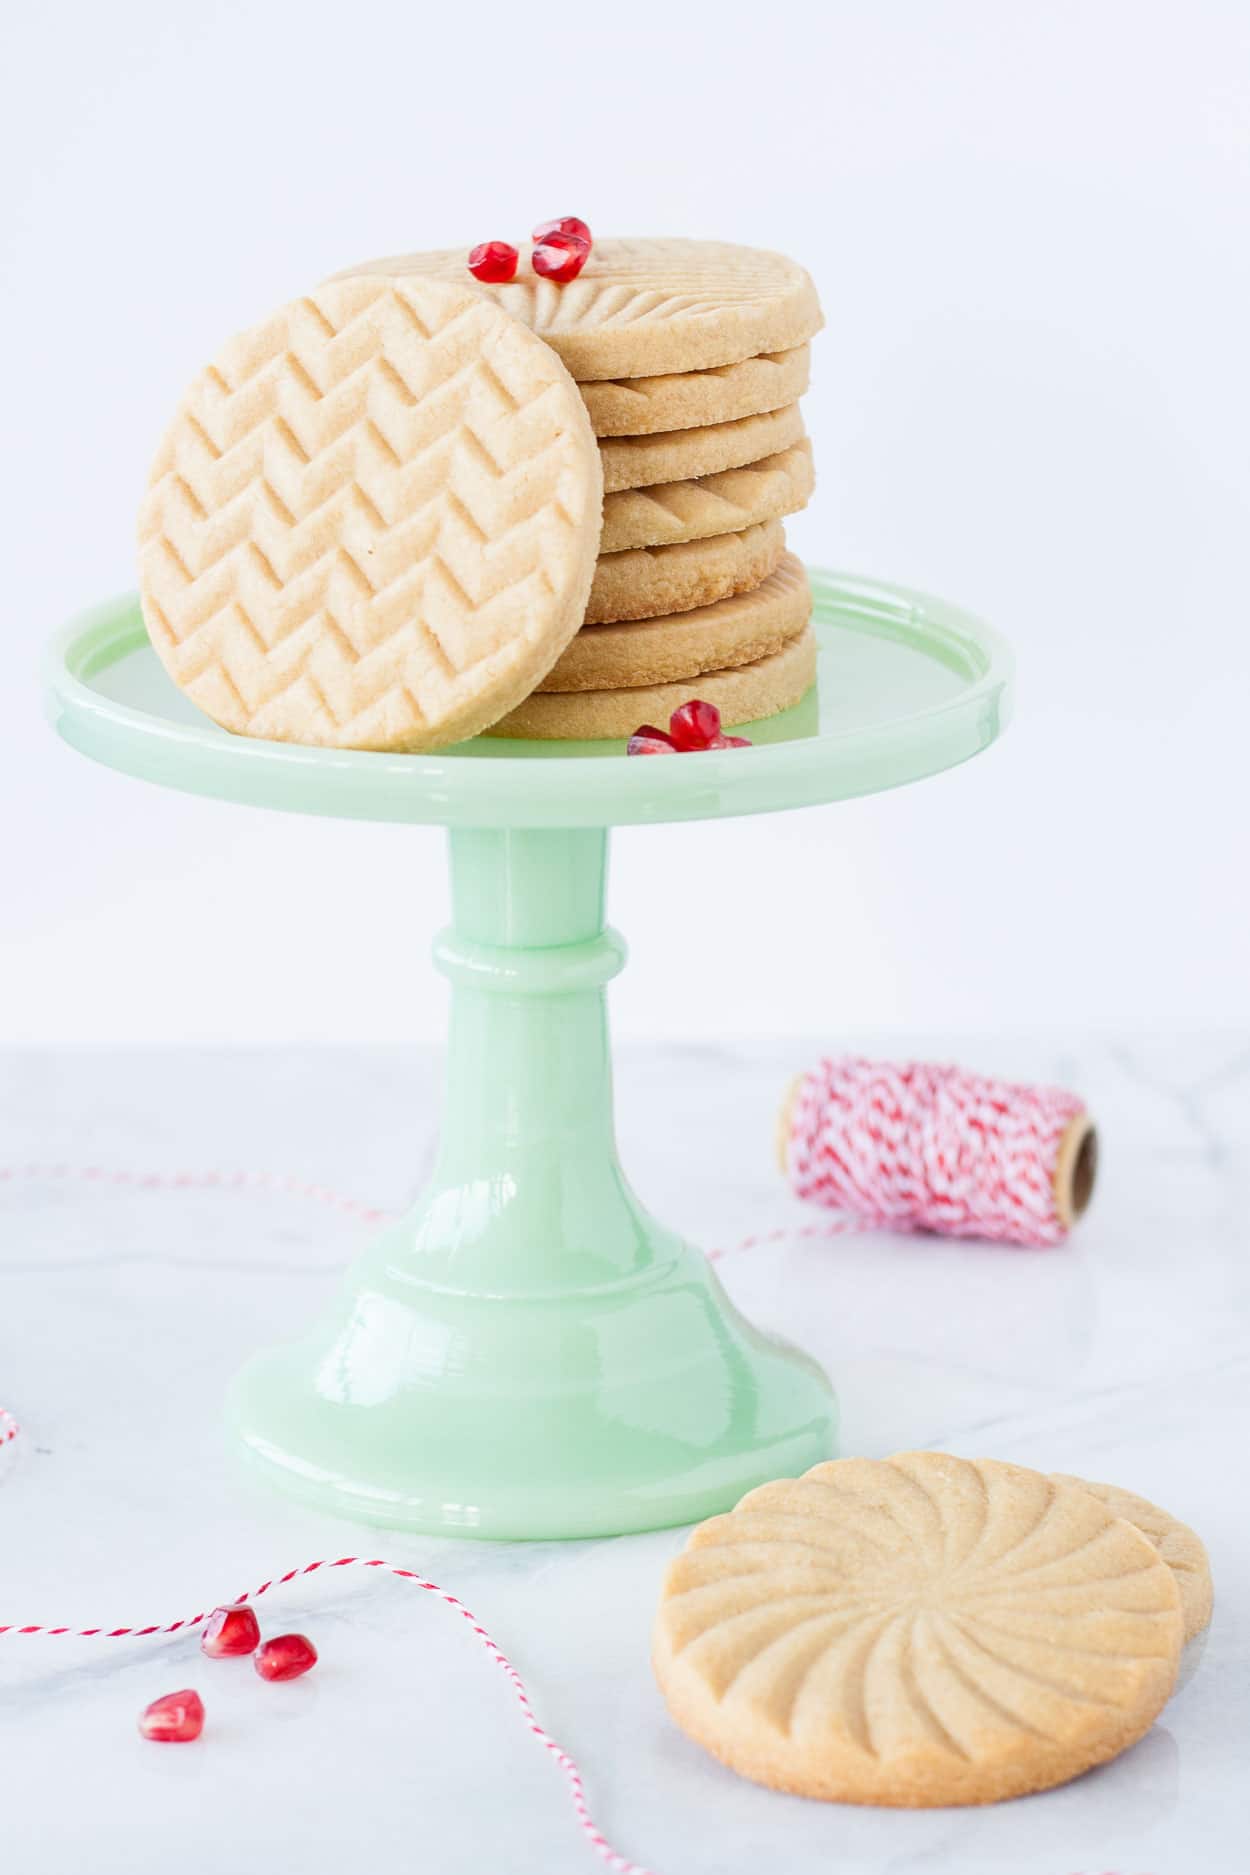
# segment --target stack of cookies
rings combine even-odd
[[[749,722],[797,703],[816,673],[809,593],[801,565],[786,552],[782,520],[810,497],[812,462],[798,407],[821,310],[809,275],[779,254],[682,239],[596,242],[577,276],[559,283],[523,260],[513,280],[487,285],[470,272],[467,249],[402,256],[351,268],[230,340],[191,384],[159,448],[140,518],[141,599],[150,637],[176,684],[217,723],[238,735],[348,749],[427,751],[476,735],[619,738],[696,696],[718,706],[727,724]]]
[[[579,278],[561,286],[534,275],[523,258],[515,280],[478,287],[547,341],[577,381],[600,446],[604,493],[601,547],[582,628],[527,700],[491,727],[495,735],[553,738],[626,737],[645,720],[662,721],[694,693],[717,705],[727,723],[755,720],[796,703],[813,681],[815,656],[807,582],[800,562],[786,551],[783,518],[806,505],[813,488],[812,459],[798,400],[809,384],[809,340],[823,323],[816,292],[807,272],[780,255],[726,244],[672,239],[606,240],[596,243]],[[388,257],[350,273],[465,279],[465,249]]]

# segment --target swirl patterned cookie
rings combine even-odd
[[[1095,1496],[1108,1510],[1139,1528],[1153,1544],[1176,1579],[1181,1603],[1186,1643],[1208,1626],[1213,1610],[1213,1585],[1206,1547],[1193,1530],[1150,1501],[1120,1487],[1087,1481],[1067,1474],[1050,1474],[1055,1482],[1079,1487]]]
[[[1122,1752],[1147,1731],[1174,1686],[1184,1629],[1176,1581],[1148,1538],[1084,1490],[1015,1465],[917,1451],[882,1461],[843,1459],[750,1492],[733,1511],[697,1527],[666,1576],[654,1634],[654,1669],[674,1719],[690,1736],[740,1774],[779,1789],[835,1801],[910,1807],[984,1803],[1053,1787]]]

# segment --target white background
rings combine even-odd
[[[522,234],[540,217],[577,211],[602,232],[710,235],[779,248],[812,268],[828,315],[807,407],[820,487],[790,536],[807,558],[934,589],[992,618],[1016,643],[1020,665],[1018,722],[1000,749],[948,777],[872,801],[759,821],[626,833],[617,839],[613,907],[635,958],[614,994],[617,1030],[645,1036],[1041,1026],[1180,1029],[1250,1020],[1245,951],[1247,350],[1250,317],[1250,11],[1244,3],[907,4],[419,5],[409,0],[25,6],[6,28],[0,138],[4,584],[0,772],[6,888],[0,911],[0,1039],[423,1038],[441,1032],[443,987],[427,966],[427,941],[446,913],[439,834],[284,818],[167,794],[85,765],[42,725],[35,674],[42,640],[64,615],[132,582],[132,517],[154,441],[185,381],[229,333],[339,266],[370,254]]]

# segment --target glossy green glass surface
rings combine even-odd
[[[63,632],[50,660],[49,709],[66,742],[115,768],[193,792],[298,811],[448,825],[454,918],[434,950],[453,987],[442,1145],[426,1194],[348,1270],[337,1302],[301,1341],[254,1357],[231,1390],[232,1433],[248,1457],[282,1488],[326,1509],[381,1524],[507,1538],[604,1535],[693,1520],[730,1506],[752,1484],[801,1470],[834,1452],[836,1413],[829,1381],[809,1358],[754,1329],[733,1307],[704,1257],[648,1216],[628,1187],[615,1153],[604,987],[624,962],[624,943],[603,921],[609,825],[759,812],[859,794],[931,774],[988,746],[1005,720],[1010,660],[997,636],[956,610],[896,589],[815,575],[821,665],[817,688],[793,711],[753,728],[753,749],[629,761],[618,743],[570,745],[479,740],[435,757],[346,754],[235,739],[205,723],[165,679],[130,599],[102,607]]]
[[[797,707],[746,729],[754,748],[704,753],[697,760],[625,759],[623,742],[529,742],[483,737],[430,756],[341,752],[235,738],[210,723],[175,689],[151,649],[134,596],[111,601],[67,625],[53,646],[48,667],[49,703],[55,725],[65,740],[104,764],[183,790],[258,805],[344,817],[468,827],[599,827],[750,814],[853,797],[917,780],[961,762],[991,744],[1006,720],[1012,658],[1001,638],[970,615],[917,592],[812,570],[819,649],[818,684]]]

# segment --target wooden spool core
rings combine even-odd
[[[1054,1175],[1053,1186],[1057,1214],[1065,1231],[1084,1214],[1091,1200],[1096,1180],[1098,1159],[1098,1136],[1091,1116],[1085,1111],[1073,1117],[1061,1138]]]
[[[798,1074],[793,1077],[788,1086],[778,1114],[775,1138],[776,1157],[783,1176],[788,1176],[788,1149],[796,1100],[804,1075]]]

